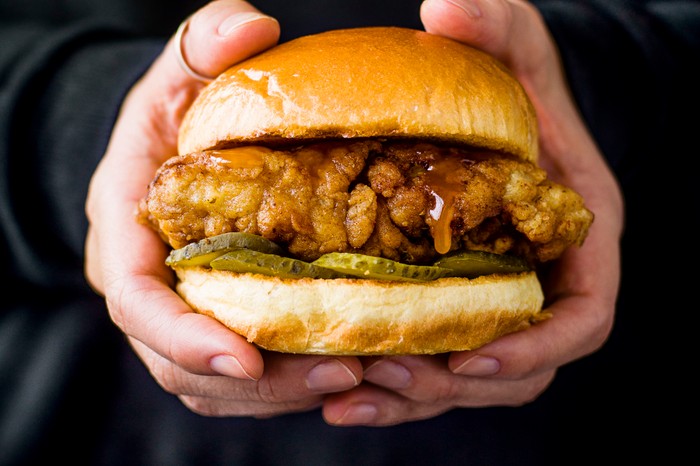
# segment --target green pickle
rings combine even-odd
[[[531,270],[526,261],[519,258],[480,251],[461,251],[442,257],[431,265],[418,265],[406,264],[384,258],[354,253],[328,253],[311,263],[284,256],[285,250],[275,243],[257,235],[240,232],[230,232],[204,239],[200,241],[172,251],[166,260],[166,265],[183,267],[194,266],[209,266],[215,269],[246,273],[255,273],[286,278],[299,278],[306,277],[327,279],[349,277],[399,281],[421,282],[454,276],[472,278],[483,275],[498,273],[516,273]]]
[[[452,270],[436,266],[410,265],[384,258],[352,253],[340,253],[336,252],[325,254],[311,264],[324,267],[350,276],[373,279],[386,280],[420,282],[433,280],[450,275]]]
[[[166,259],[166,264],[170,266],[207,266],[214,259],[230,251],[243,248],[271,254],[283,254],[283,249],[275,243],[257,235],[241,232],[228,232],[201,240],[198,242],[190,244],[182,248],[171,251],[170,255]]]
[[[341,273],[300,260],[246,249],[237,249],[226,253],[211,261],[210,266],[214,269],[232,271],[242,273],[255,273],[285,278],[301,278],[305,277],[316,278],[339,278],[344,277]]]
[[[481,251],[462,251],[445,256],[436,261],[433,265],[449,269],[453,271],[453,275],[462,277],[473,278],[478,276],[499,273],[514,273],[523,272],[531,270],[526,261],[516,257],[497,254]]]

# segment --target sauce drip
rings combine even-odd
[[[264,164],[264,154],[271,152],[270,149],[260,146],[243,146],[234,148],[214,150],[210,151],[212,156],[224,159],[228,162],[235,168],[252,169],[259,168],[263,168]]]
[[[455,209],[454,204],[457,194],[463,191],[464,187],[458,176],[459,170],[464,162],[461,158],[450,156],[433,161],[427,170],[425,181],[435,202],[435,207],[428,213],[436,221],[433,234],[435,248],[438,253],[443,254],[448,253],[451,247],[452,237],[451,223],[454,217]]]

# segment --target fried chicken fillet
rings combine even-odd
[[[534,264],[556,259],[568,246],[582,244],[593,217],[578,193],[548,179],[545,172],[533,163],[495,152],[474,149],[446,147],[431,143],[366,139],[357,141],[333,141],[282,149],[271,149],[258,146],[199,152],[171,158],[160,168],[140,206],[140,220],[151,225],[173,249],[225,232],[236,231],[257,234],[286,247],[291,255],[310,262],[328,252],[354,252],[383,257],[411,264],[429,263],[439,254],[458,249],[469,249],[521,256]]]

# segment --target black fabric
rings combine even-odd
[[[122,97],[154,59],[181,19],[206,2],[153,0],[0,0],[0,280],[4,290],[0,313],[0,465],[55,463],[114,465],[320,464],[415,465],[571,465],[662,458],[668,463],[684,446],[667,441],[678,421],[670,419],[692,406],[685,396],[690,386],[674,368],[682,365],[693,338],[677,323],[689,305],[692,274],[680,273],[677,263],[698,264],[692,226],[698,198],[693,183],[697,113],[700,101],[695,68],[700,54],[700,1],[537,1],[541,12],[558,43],[572,91],[591,130],[622,184],[627,204],[626,232],[623,244],[623,278],[616,323],[609,341],[599,352],[563,367],[551,387],[536,401],[523,407],[455,410],[434,419],[386,428],[339,428],[326,425],[317,412],[265,420],[205,418],[191,413],[155,383],[109,318],[102,300],[89,289],[82,274],[83,246],[87,225],[83,209],[89,178],[105,149]],[[372,24],[392,24],[419,27],[419,1],[261,1],[253,3],[282,22],[283,40],[324,29]]]

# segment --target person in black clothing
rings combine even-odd
[[[0,226],[4,243],[2,277],[6,295],[0,315],[0,464],[42,464],[57,460],[89,464],[576,464],[601,458],[634,460],[668,448],[659,442],[664,412],[654,408],[671,394],[649,366],[664,367],[656,351],[679,341],[677,323],[659,317],[657,309],[680,307],[685,278],[655,263],[679,221],[692,215],[691,172],[669,157],[692,150],[692,120],[684,117],[700,100],[693,73],[700,46],[700,4],[695,1],[533,1],[480,0],[251,2],[77,1],[0,1]],[[185,73],[175,57],[179,45],[191,68],[211,77],[238,60],[281,41],[322,30],[367,25],[396,25],[426,29],[477,46],[501,59],[523,83],[536,104],[541,130],[542,163],[553,178],[579,190],[597,217],[584,247],[568,252],[547,275],[545,285],[554,319],[471,352],[441,356],[394,358],[363,368],[361,359],[263,354],[210,319],[192,313],[170,288],[172,279],[162,262],[166,249],[153,233],[133,222],[134,206],[160,162],[174,153],[177,125],[182,113],[203,83]],[[193,13],[180,45],[172,37],[181,21]],[[694,253],[682,244],[672,254]],[[634,400],[648,401],[642,415]],[[663,216],[648,206],[664,205]],[[660,250],[650,259],[650,246]]]

